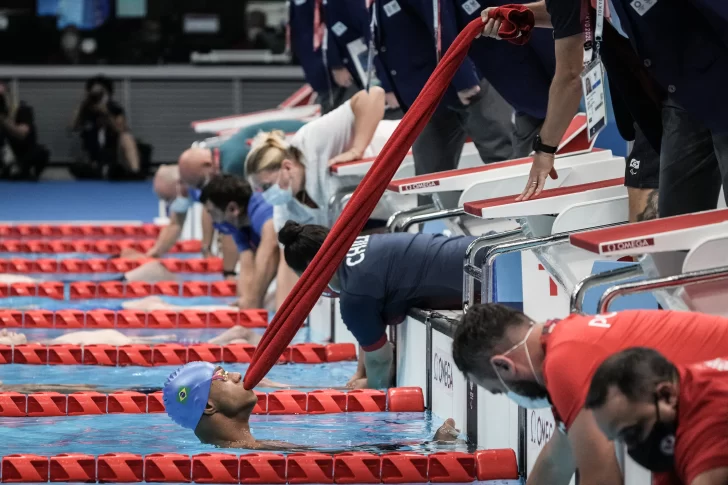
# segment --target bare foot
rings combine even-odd
[[[434,439],[436,441],[442,441],[447,442],[456,441],[460,433],[460,430],[455,428],[455,422],[452,418],[448,418],[438,430],[435,434]]]

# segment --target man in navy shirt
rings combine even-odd
[[[329,284],[330,290],[339,295],[342,320],[361,346],[359,370],[349,383],[351,387],[385,388],[391,384],[393,368],[393,349],[386,336],[386,327],[403,322],[410,308],[439,309],[460,309],[462,305],[462,266],[466,248],[476,237],[447,237],[443,235],[396,233],[359,236],[355,241]],[[279,240],[284,246],[284,256],[289,267],[299,274],[303,272],[320,248],[328,232],[323,226],[301,225],[289,220],[279,233]]]
[[[239,268],[238,291],[239,295],[238,306],[242,308],[264,308],[263,302],[267,289],[274,278],[279,265],[279,249],[273,224],[273,207],[265,202],[260,194],[252,192],[250,185],[242,178],[229,174],[221,174],[213,177],[200,193],[200,202],[204,204],[212,219],[214,227],[222,233],[232,237],[239,251]]]

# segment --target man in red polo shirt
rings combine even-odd
[[[628,311],[592,316],[573,314],[563,320],[537,324],[520,312],[497,303],[471,306],[456,331],[453,341],[453,357],[456,365],[469,379],[493,393],[505,393],[518,404],[527,408],[551,407],[560,432],[554,434],[541,452],[529,476],[529,485],[567,485],[577,467],[581,485],[620,484],[622,480],[613,446],[599,430],[590,411],[583,408],[592,376],[600,364],[613,354],[630,347],[641,346],[655,348],[678,365],[690,364],[728,355],[728,319],[696,313],[664,311]]]
[[[637,462],[654,473],[655,482],[664,485],[723,485],[728,483],[728,415],[725,408],[728,401],[728,360],[718,359],[687,366],[676,366],[654,349],[639,347],[623,351],[610,357],[601,364],[594,375],[587,395],[585,407],[591,410],[599,427],[610,440],[620,440],[627,445],[629,455]]]

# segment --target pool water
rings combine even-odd
[[[0,308],[4,309],[25,310],[32,310],[41,309],[54,311],[63,310],[81,310],[85,311],[98,309],[117,310],[123,309],[122,303],[138,299],[117,298],[113,299],[63,300],[58,300],[50,298],[34,297],[10,297],[6,298],[0,298]],[[183,306],[214,305],[229,305],[236,300],[232,297],[219,298],[215,297],[181,297],[159,296],[162,301],[169,304]]]
[[[0,418],[3,440],[12,443],[12,453],[32,453],[46,455],[77,452],[96,455],[111,452],[130,452],[141,454],[172,452],[194,454],[220,450],[211,445],[201,444],[192,431],[176,425],[165,413],[155,414],[118,414],[62,417],[22,418]],[[424,411],[424,413],[350,413],[319,415],[253,415],[250,421],[252,434],[258,439],[277,440],[318,447],[324,451],[365,445],[364,451],[381,452],[383,448],[372,445],[405,445],[405,450],[426,451],[421,442],[431,440],[443,420]],[[446,445],[447,450],[467,451],[465,444]],[[248,451],[231,449],[224,451],[239,454]]]
[[[161,387],[176,366],[141,367],[137,366],[121,367],[91,366],[71,365],[73,366],[31,365],[11,364],[13,365],[0,365],[0,381],[4,384],[85,384],[99,386],[103,392],[134,387]],[[344,386],[356,371],[357,363],[352,361],[321,364],[282,364],[274,366],[266,377],[276,382],[293,385],[297,388],[324,388]],[[224,368],[231,372],[245,373],[249,364],[224,364]],[[265,392],[275,390],[260,388]]]
[[[81,253],[18,253],[0,252],[0,259],[4,260],[11,259],[26,259],[30,260],[45,259],[52,259],[56,260],[69,259],[78,259],[82,260],[95,259],[110,259],[109,254],[87,252]],[[168,253],[161,259],[199,259],[203,256],[198,252],[192,253]]]

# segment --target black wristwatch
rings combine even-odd
[[[540,152],[548,154],[555,154],[558,148],[558,147],[551,146],[543,144],[540,135],[536,135],[534,139],[533,146],[533,151],[537,153]]]

